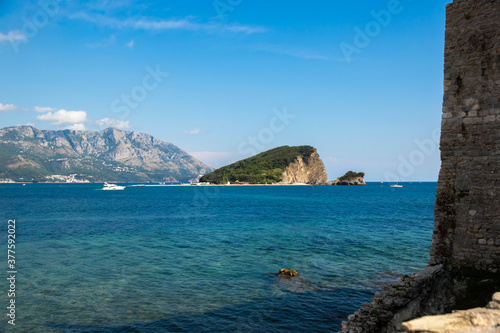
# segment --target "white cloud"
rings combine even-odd
[[[135,1],[131,0],[99,0],[95,1],[86,1],[83,5],[93,10],[104,11],[118,10],[122,10],[126,7],[130,7],[133,3]]]
[[[27,38],[21,31],[17,30],[13,31],[11,31],[6,35],[0,33],[0,42],[4,42],[7,41],[12,42],[18,40],[26,40]]]
[[[130,19],[125,21],[116,21],[118,25],[121,25],[121,27],[126,27],[147,30],[160,30],[183,29],[196,29],[197,25],[187,20],[182,19],[158,20],[148,20],[148,19],[130,20]]]
[[[82,19],[96,24],[97,25],[120,29],[125,28],[131,28],[147,30],[160,30],[189,28],[191,24],[188,20],[178,20],[174,19],[168,20],[161,20],[157,21],[145,19],[131,19],[119,20],[105,15],[94,13],[80,12],[69,17],[73,19]]]
[[[219,23],[198,23],[194,22],[189,19],[166,19],[134,18],[130,18],[123,20],[116,19],[111,17],[96,13],[80,12],[69,17],[72,19],[82,19],[93,23],[97,25],[120,29],[129,28],[127,29],[148,30],[194,30],[217,31],[225,31],[250,34],[265,32],[267,29],[257,26],[250,26],[237,24],[227,25]]]
[[[0,103],[0,112],[2,112],[11,111],[16,109],[16,106],[12,104],[4,104]]]
[[[78,123],[74,124],[70,126],[65,127],[65,129],[74,130],[82,131],[86,130],[85,125],[82,123]]]
[[[214,168],[218,168],[235,162],[247,157],[235,152],[213,152],[203,151],[201,152],[190,152],[189,154],[203,162],[208,165]]]
[[[262,27],[256,26],[250,26],[235,24],[231,25],[225,25],[223,26],[223,30],[234,32],[240,32],[249,34],[258,33],[262,33],[267,31],[267,29]]]
[[[50,112],[46,114],[40,115],[36,117],[37,120],[50,122],[55,125],[59,125],[67,123],[84,123],[87,119],[87,115],[86,111],[69,111],[62,109],[54,113]]]
[[[109,118],[102,118],[104,119],[97,120],[96,123],[98,126],[102,126],[107,128],[110,127],[121,129],[126,129],[131,127],[129,121],[123,121],[115,119]]]
[[[201,131],[197,128],[196,128],[192,130],[188,130],[184,131],[184,134],[193,135],[198,135],[200,132]]]
[[[134,45],[134,40],[131,40],[130,42],[126,44],[128,47],[132,48]]]
[[[49,107],[45,107],[35,106],[34,109],[34,111],[41,113],[43,113],[53,111],[53,108]]]

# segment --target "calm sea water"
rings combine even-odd
[[[339,330],[341,322],[364,302],[369,302],[373,294],[385,282],[397,279],[398,275],[415,272],[426,265],[432,232],[436,183],[405,183],[403,188],[391,189],[387,184],[371,183],[363,187],[317,186],[217,187],[129,187],[122,191],[100,191],[100,184],[0,184],[1,217],[0,242],[2,256],[0,292],[0,331],[25,332],[286,332],[326,332]],[[7,324],[8,289],[7,272],[7,219],[16,218],[16,327]],[[280,268],[294,268],[300,272],[300,278],[286,279],[275,276]]]

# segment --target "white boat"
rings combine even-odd
[[[404,185],[400,185],[399,182],[399,173],[397,177],[398,177],[396,184],[390,185],[391,188],[402,188],[403,186]]]
[[[121,186],[114,184],[110,184],[106,182],[105,182],[103,187],[102,190],[124,190],[125,188],[125,186]]]

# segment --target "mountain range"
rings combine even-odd
[[[201,162],[178,147],[170,143],[157,139],[148,134],[110,128],[100,131],[50,130],[39,130],[31,126],[17,126],[0,129],[0,178],[16,181],[69,181],[67,180],[98,182],[106,181],[129,182],[153,182],[196,181],[203,175],[212,171],[211,167]]]

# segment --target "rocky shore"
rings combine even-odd
[[[496,292],[493,296],[491,301],[483,308],[476,308],[468,310],[456,311],[450,314],[424,317],[407,322],[402,324],[402,331],[410,333],[429,332],[436,332],[459,333],[463,332],[474,333],[491,333],[500,331],[500,292]]]
[[[398,282],[392,283],[385,286],[382,291],[377,292],[369,304],[363,304],[361,308],[356,312],[348,317],[348,321],[342,323],[342,328],[339,332],[343,333],[374,332],[382,332],[393,333],[400,332],[402,323],[406,321],[423,315],[436,314],[442,313],[450,303],[454,303],[455,299],[452,291],[449,287],[451,278],[449,274],[444,270],[442,265],[431,266],[420,272],[409,276],[405,276]]]
[[[388,284],[380,291],[375,294],[371,302],[363,305],[358,311],[348,317],[348,321],[342,323],[341,333],[367,333],[374,332],[394,333],[404,331],[405,327],[404,322],[409,321],[415,318],[434,316],[450,312],[454,310],[463,310],[479,306],[485,306],[496,291],[500,290],[500,282],[494,273],[469,276],[467,272],[455,272],[447,269],[442,265],[429,266],[424,270],[411,275],[403,276],[400,281]],[[462,317],[476,312],[478,317],[490,318],[487,322],[500,322],[500,313],[496,311],[470,311],[460,311]],[[493,301],[488,304],[488,308],[500,310],[500,305],[498,301],[500,294],[495,294]],[[410,330],[410,332],[448,332],[448,331],[432,330]],[[407,329],[420,326],[422,322],[412,323],[413,327],[406,325]],[[452,332],[466,332],[464,331],[449,331]],[[455,314],[452,318],[459,316]]]

